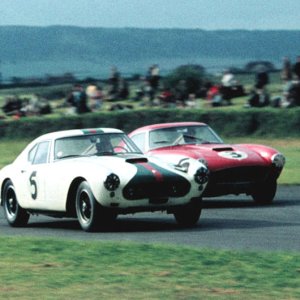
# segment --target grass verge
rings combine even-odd
[[[119,242],[70,241],[28,238],[6,238],[0,237],[0,244],[1,259],[0,266],[0,294],[3,299],[118,299],[188,299],[251,299],[255,297],[261,299],[300,299],[300,255],[296,253],[270,253],[206,250],[184,247],[138,244]]]

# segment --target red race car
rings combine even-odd
[[[241,144],[233,145],[225,144],[219,136],[205,123],[193,122],[182,122],[178,123],[170,123],[150,125],[137,129],[129,134],[131,138],[143,152],[163,159],[171,163],[176,163],[179,159],[183,159],[190,157],[199,160],[208,166],[210,172],[209,181],[203,195],[205,197],[212,197],[230,194],[244,194],[251,195],[255,202],[260,203],[268,203],[272,202],[275,196],[277,187],[277,180],[285,164],[285,158],[281,153],[274,149],[263,145],[251,144]]]

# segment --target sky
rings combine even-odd
[[[300,30],[300,0],[295,0],[0,0],[0,26],[9,25],[43,26],[60,25],[68,25],[84,27],[108,27],[167,28],[178,28],[211,30],[228,29],[269,30],[269,29]]]

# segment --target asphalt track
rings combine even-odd
[[[274,202],[270,205],[258,206],[247,196],[232,196],[204,199],[204,208],[199,221],[196,227],[185,229],[178,227],[172,215],[168,215],[164,213],[141,213],[133,215],[119,216],[115,224],[105,232],[87,233],[81,230],[76,220],[71,219],[57,219],[40,216],[31,217],[28,226],[24,228],[12,228],[8,226],[4,217],[2,207],[0,214],[0,236],[29,236],[55,238],[59,243],[60,239],[80,240],[123,241],[182,245],[202,248],[273,251],[286,251],[300,252],[300,186],[279,186]]]

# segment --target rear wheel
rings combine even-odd
[[[253,192],[252,195],[253,200],[257,203],[260,204],[268,204],[272,202],[275,196],[277,188],[277,184],[276,180],[272,180],[261,184],[259,184]]]
[[[89,185],[85,180],[79,186],[77,190],[76,197],[76,212],[78,220],[83,230],[89,232],[98,230],[103,227],[107,225],[111,222],[116,218],[116,214],[102,206],[96,200],[93,194]]]
[[[194,201],[193,201],[184,206],[179,208],[174,212],[174,216],[177,222],[180,226],[189,227],[196,225],[200,217],[202,209],[202,200],[201,198]]]
[[[2,196],[3,197],[3,201],[4,213],[8,223],[10,225],[14,227],[19,227],[26,226],[28,222],[30,216],[19,204],[16,195],[14,187],[11,181],[10,180],[5,183]]]

